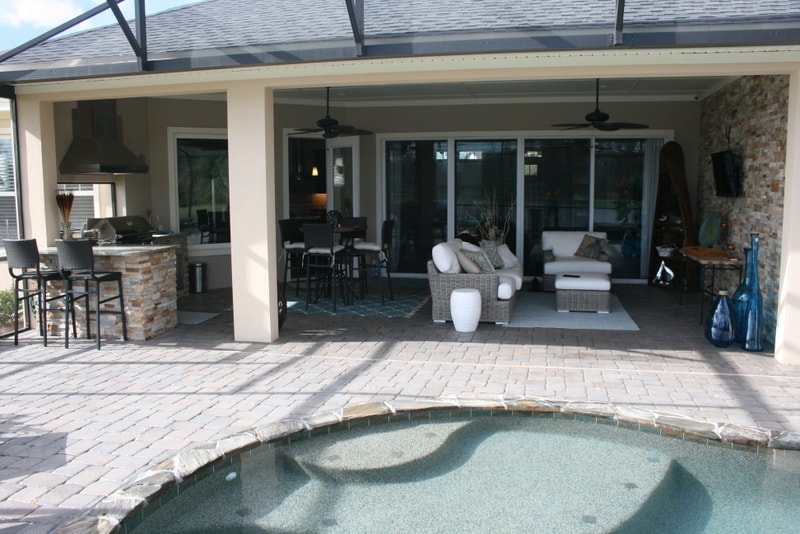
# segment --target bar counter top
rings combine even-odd
[[[121,257],[138,255],[143,254],[149,254],[166,249],[173,248],[179,245],[151,245],[97,245],[93,246],[93,252],[96,257],[110,257],[117,256]],[[40,248],[40,254],[45,255],[57,255],[57,251],[56,247]]]

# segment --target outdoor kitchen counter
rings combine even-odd
[[[94,247],[95,271],[118,271],[123,273],[122,277],[128,338],[137,341],[147,340],[176,327],[178,323],[177,307],[176,262],[179,245],[109,245]],[[121,339],[121,320],[117,314],[101,314],[102,325],[101,332],[104,337]],[[55,268],[59,265],[55,246],[39,250],[43,263]],[[57,334],[62,335],[63,320],[56,314],[51,314],[47,324],[52,326]],[[78,336],[82,336],[81,325],[86,323],[81,303],[76,304],[78,320]],[[103,283],[103,291],[116,292],[116,284]],[[116,302],[110,302],[108,306],[117,306]],[[92,335],[98,331],[92,325]]]

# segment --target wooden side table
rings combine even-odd
[[[684,258],[684,262],[689,261],[695,262],[700,267],[700,281],[702,294],[701,298],[700,315],[700,322],[703,323],[704,319],[704,304],[707,296],[713,298],[716,294],[716,271],[733,270],[738,272],[739,284],[741,284],[742,270],[744,263],[741,259],[728,257],[724,250],[697,246],[689,246],[683,247],[680,251]],[[707,277],[710,272],[710,281]]]

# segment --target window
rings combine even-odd
[[[16,184],[14,170],[14,164],[12,140],[10,135],[0,131],[0,239],[15,239],[19,237],[16,192]]]
[[[175,153],[177,177],[178,221],[179,231],[186,234],[189,245],[201,244],[230,243],[229,218],[228,141],[224,134],[219,135],[176,135],[175,140]]]

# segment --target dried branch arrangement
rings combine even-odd
[[[62,219],[62,221],[66,223],[69,222],[72,207],[74,199],[74,194],[70,192],[56,191],[56,200]]]

